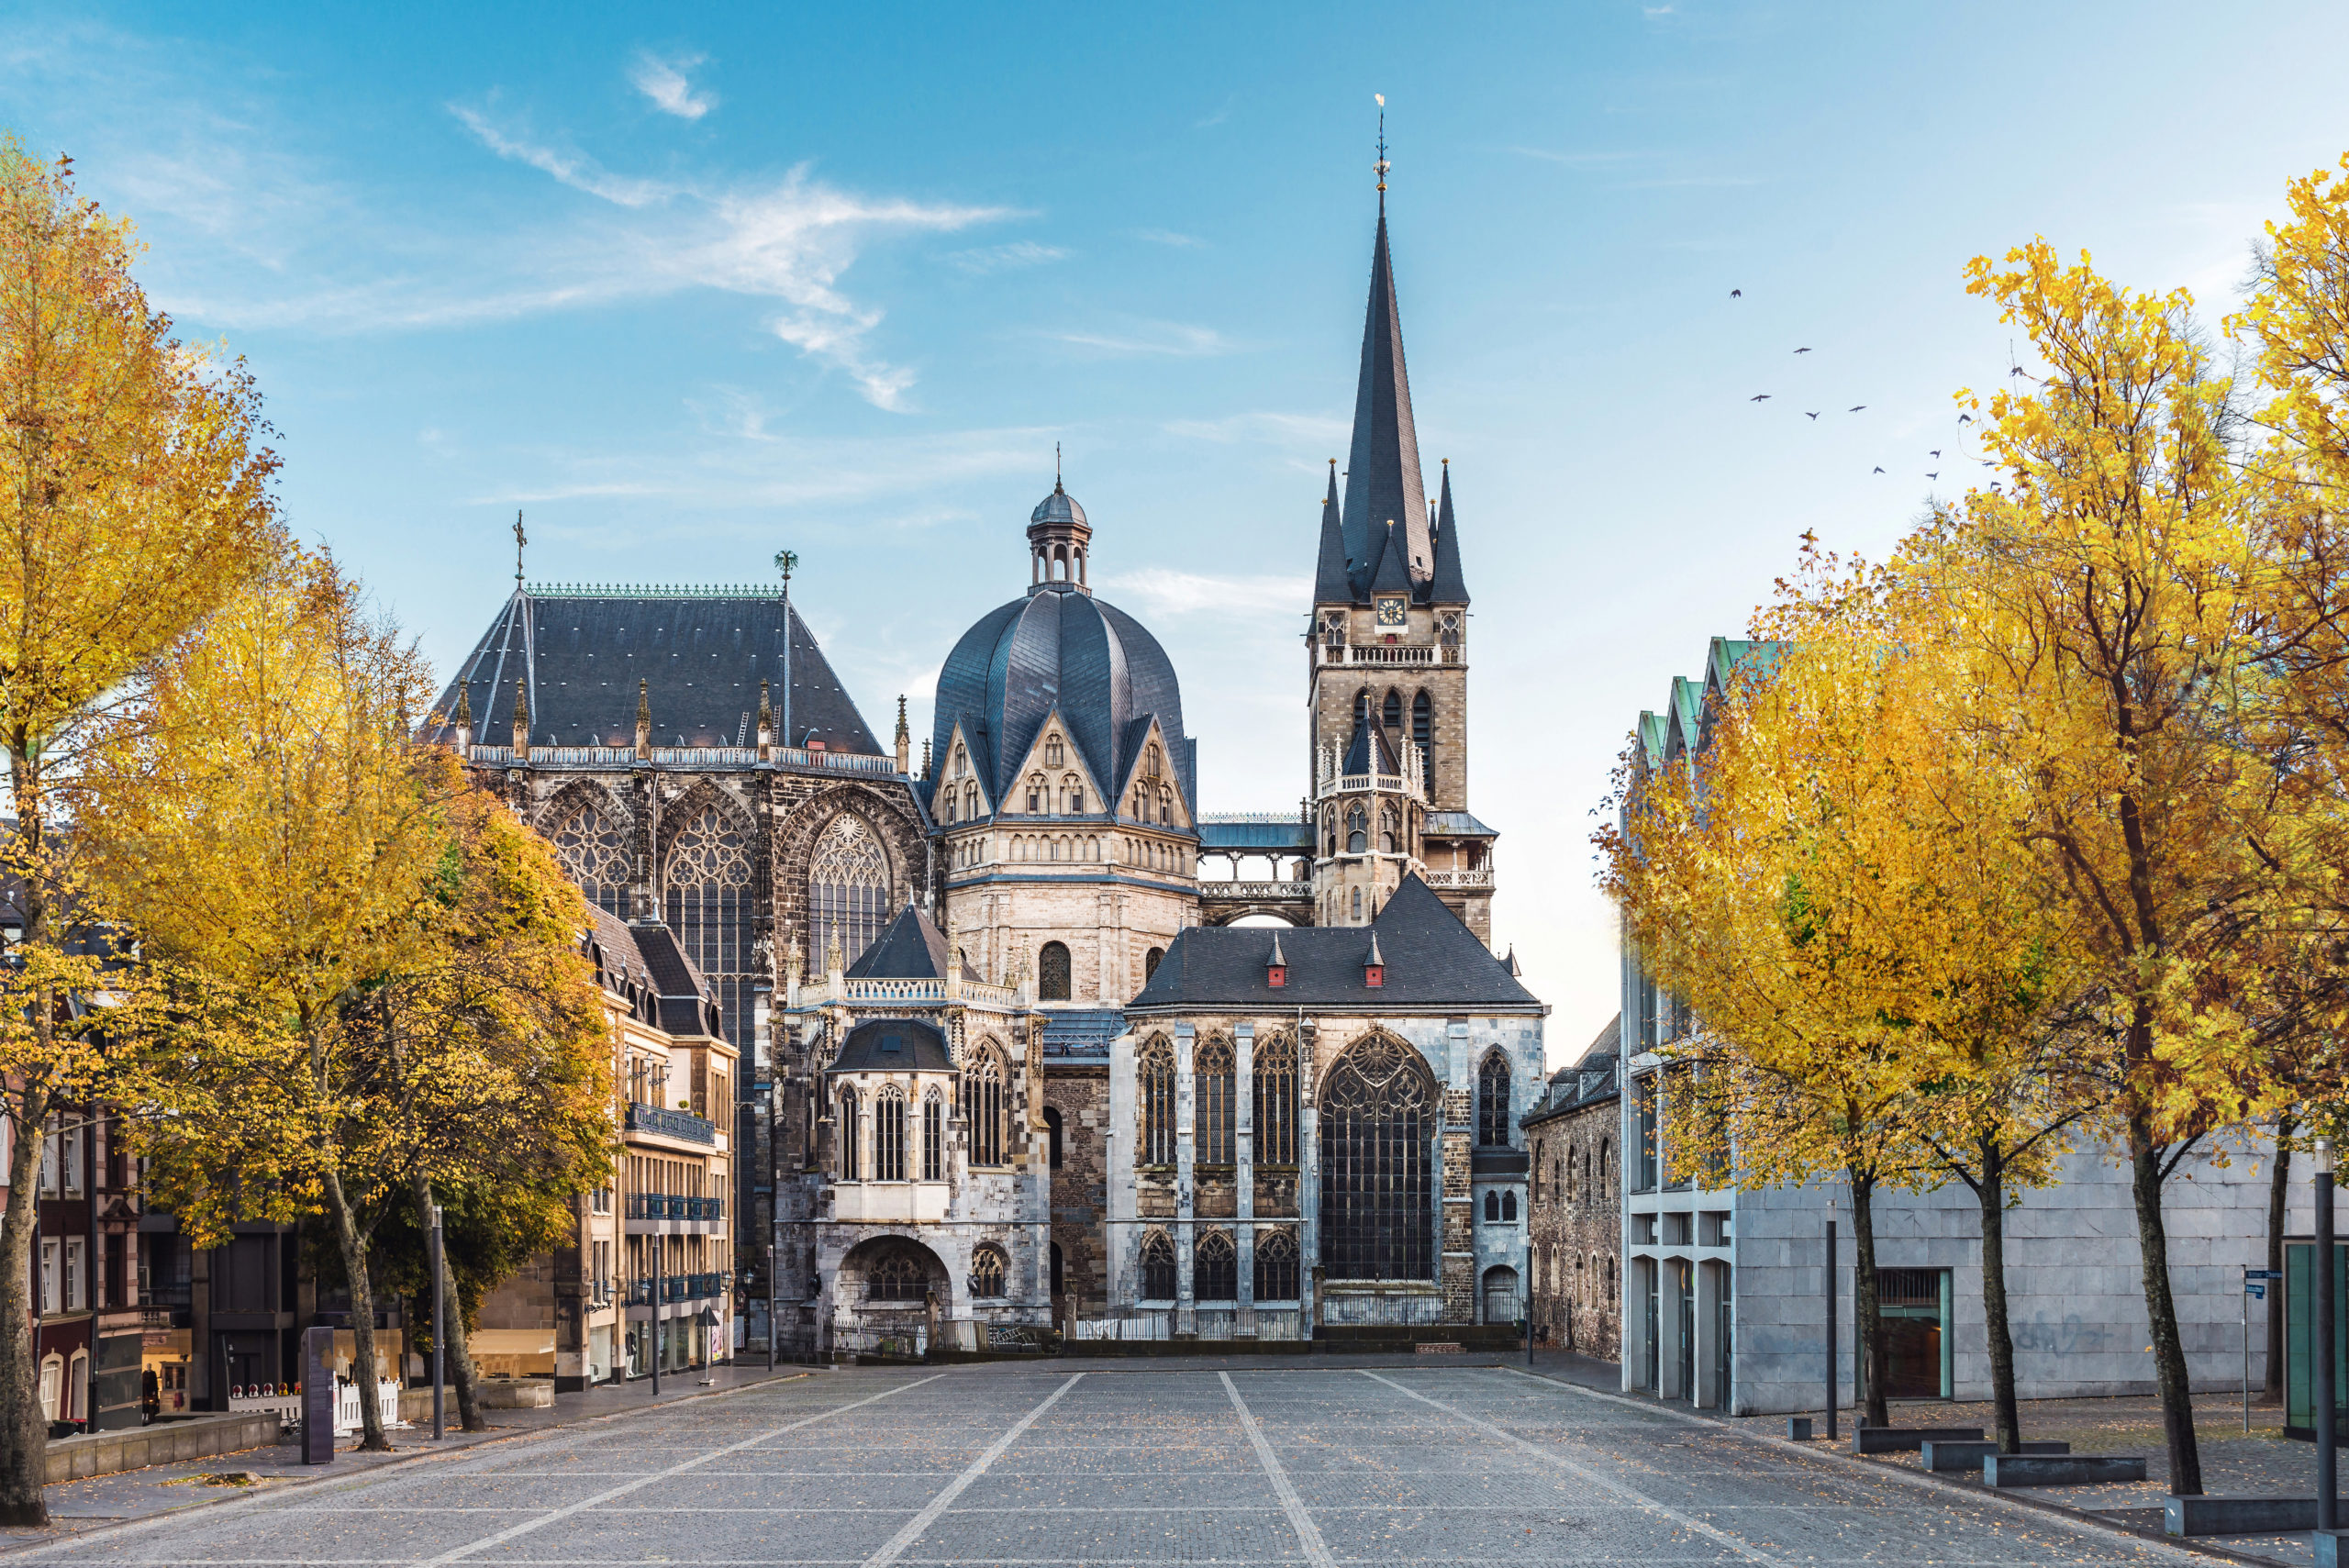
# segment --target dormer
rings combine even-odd
[[[1277,931],[1273,937],[1273,943],[1266,972],[1267,984],[1273,988],[1282,988],[1286,986],[1287,968]]]
[[[1157,827],[1178,832],[1188,832],[1192,827],[1180,780],[1170,765],[1170,752],[1154,717],[1148,724],[1118,806],[1119,814],[1148,826]]]
[[[944,764],[932,794],[932,817],[939,824],[948,826],[983,820],[992,810],[972,757],[971,749],[958,723],[950,737]]]
[[[1385,966],[1378,944],[1376,930],[1373,928],[1369,950],[1364,961],[1364,984],[1367,988],[1383,988]]]
[[[1035,814],[1074,816],[1098,814],[1108,809],[1107,798],[1085,764],[1084,755],[1056,707],[1046,717],[1022,764],[1011,808]]]

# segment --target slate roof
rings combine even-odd
[[[1167,741],[1170,763],[1192,815],[1196,816],[1195,744],[1184,731],[1180,690],[1174,666],[1154,637],[1130,616],[1069,584],[1048,584],[990,612],[965,632],[943,662],[936,692],[933,749],[943,759],[958,721],[972,748],[988,797],[1000,807],[1048,715],[1058,708],[1097,788],[1113,798],[1123,791],[1153,717]]]
[[[1464,810],[1453,811],[1431,811],[1426,815],[1424,830],[1427,835],[1438,837],[1480,837],[1497,839],[1498,833]]]
[[[1428,597],[1432,604],[1465,604],[1470,602],[1460,561],[1454,512],[1447,462],[1443,464],[1440,504],[1431,546],[1435,566]]]
[[[1520,1118],[1520,1126],[1529,1127],[1603,1102],[1620,1098],[1620,1012],[1598,1035],[1577,1061],[1553,1073],[1539,1102]]]
[[[473,717],[476,744],[509,743],[518,681],[527,689],[532,743],[550,746],[634,746],[640,681],[647,689],[653,745],[733,746],[753,744],[761,680],[770,681],[778,740],[794,746],[818,739],[828,750],[870,755],[884,753],[795,606],[790,613],[790,732],[785,733],[784,605],[779,595],[629,592],[602,595],[544,594],[523,589],[509,597],[440,699],[440,722],[429,738],[451,743],[461,685]]]
[[[908,1019],[880,1019],[863,1023],[851,1031],[829,1070],[833,1073],[865,1071],[901,1072],[953,1070],[951,1056],[942,1035],[929,1024]]]
[[[589,904],[590,926],[584,940],[599,967],[599,982],[640,1006],[640,1018],[673,1035],[722,1037],[722,1012],[714,988],[682,949],[672,932],[661,922],[624,923],[600,906]]]
[[[1538,1012],[1542,1006],[1416,874],[1406,878],[1369,926],[1272,929],[1235,927],[1193,927],[1180,931],[1148,984],[1128,1007],[1129,1013],[1229,1007],[1406,1012]],[[1276,989],[1267,984],[1267,962],[1276,938],[1287,961],[1287,984]],[[1385,984],[1375,990],[1364,984],[1364,966],[1375,941],[1385,962]]]
[[[877,940],[844,972],[849,978],[940,978],[947,973],[948,951],[944,936],[924,912],[909,903]],[[983,978],[965,962],[961,978],[976,983]]]
[[[1365,710],[1358,707],[1355,717],[1354,727],[1341,769],[1341,774],[1351,776],[1373,773],[1393,775],[1401,773],[1402,764],[1383,726],[1372,720]]]
[[[1054,1008],[1045,1011],[1042,1036],[1042,1051],[1047,1059],[1107,1061],[1110,1042],[1124,1031],[1123,1015],[1113,1009],[1074,1009]]]
[[[1328,490],[1322,509],[1316,576],[1315,599],[1319,604],[1341,604],[1351,602],[1354,596],[1348,569],[1348,559],[1337,480],[1336,459],[1331,459]]]

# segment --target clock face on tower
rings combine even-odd
[[[1382,597],[1376,600],[1375,610],[1376,625],[1383,629],[1400,629],[1406,625],[1406,600],[1401,597]]]

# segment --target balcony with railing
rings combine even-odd
[[[697,1221],[716,1221],[724,1219],[725,1200],[721,1197],[650,1193],[633,1193],[627,1195],[626,1218],[632,1219],[670,1219]]]
[[[1494,872],[1490,866],[1481,868],[1463,870],[1431,870],[1422,873],[1422,879],[1430,888],[1491,888],[1494,884]]]
[[[1331,643],[1325,639],[1315,643],[1320,667],[1419,667],[1465,664],[1464,649],[1457,644],[1421,645],[1374,643],[1370,644]]]
[[[717,1299],[724,1296],[730,1283],[730,1272],[684,1274],[666,1274],[654,1278],[640,1278],[629,1282],[626,1297],[629,1306],[651,1306],[657,1301],[663,1305],[692,1301]]]

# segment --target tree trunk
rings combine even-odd
[[[442,1307],[447,1318],[446,1324],[436,1323],[435,1329],[442,1337],[445,1371],[455,1382],[462,1429],[472,1433],[489,1429],[482,1410],[477,1370],[470,1356],[464,1324],[464,1312],[453,1273],[448,1264],[445,1235],[440,1261]],[[432,1203],[428,1181],[420,1173],[412,1181],[429,1251]]]
[[[1865,1373],[1862,1417],[1865,1425],[1889,1426],[1885,1387],[1888,1367],[1887,1348],[1884,1341],[1876,1267],[1872,1204],[1875,1178],[1854,1173],[1850,1178],[1854,1218],[1854,1314],[1859,1358],[1855,1358],[1855,1369],[1864,1363]]]
[[[359,1385],[363,1451],[391,1451],[383,1423],[379,1401],[380,1369],[376,1348],[366,1241],[360,1232],[337,1171],[330,1163],[325,1173],[325,1189],[348,1279],[351,1300],[351,1318],[355,1345],[353,1380]]]
[[[2003,1152],[1995,1137],[1986,1135],[1977,1143],[1981,1157],[1980,1178],[1976,1187],[1981,1217],[1981,1262],[1987,1342],[1991,1373],[1996,1436],[2001,1454],[2020,1454],[2020,1435],[2012,1342],[2003,1252]]]
[[[2284,1299],[2281,1286],[2291,1159],[2289,1141],[2297,1125],[2288,1114],[2278,1117],[2276,1130],[2276,1151],[2271,1171],[2266,1266],[2271,1275],[2266,1289],[2266,1348],[2265,1356],[2264,1385],[2266,1398],[2280,1403],[2283,1392]]]
[[[2169,1471],[2169,1492],[2181,1496],[2199,1496],[2203,1492],[2188,1373],[2167,1264],[2165,1222],[2162,1208],[2161,1146],[2153,1140],[2149,1115],[2140,1108],[2129,1117],[2128,1132],[2132,1174],[2132,1195],[2140,1239],[2143,1278],[2158,1388],[2162,1404]]]
[[[16,1091],[11,1107],[17,1130],[9,1160],[7,1203],[0,1219],[0,1526],[43,1527],[50,1523],[45,1503],[47,1424],[39,1402],[39,1368],[32,1318],[32,1249],[39,1162],[50,1098],[45,1091],[29,1085]]]

